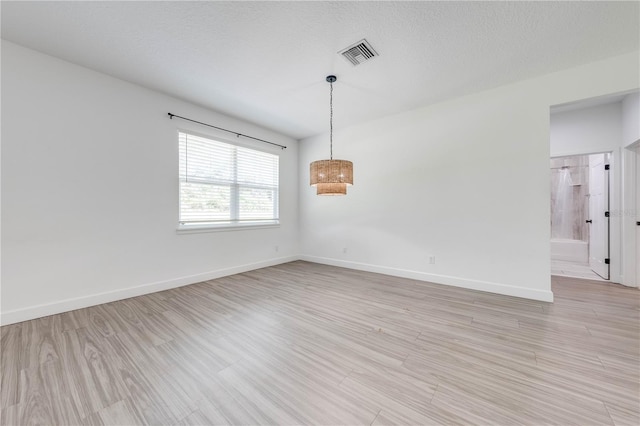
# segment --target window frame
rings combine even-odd
[[[176,233],[181,234],[255,229],[276,228],[280,227],[280,164],[281,156],[278,151],[250,143],[244,143],[227,137],[195,131],[183,128],[176,128],[177,152],[177,198],[177,226]],[[181,203],[180,148],[180,137],[181,133],[229,145],[238,148],[242,148],[272,155],[278,157],[278,178],[275,190],[276,196],[274,207],[277,217],[273,219],[250,221],[244,222],[234,218],[239,218],[239,193],[242,188],[252,188],[261,187],[260,185],[244,184],[237,183],[237,160],[233,163],[234,175],[234,181],[229,185],[230,191],[230,212],[231,220],[218,222],[188,223],[180,222],[181,210]]]

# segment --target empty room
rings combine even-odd
[[[582,425],[636,425],[640,419],[640,2],[270,1],[1,1],[0,425]]]

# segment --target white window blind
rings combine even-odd
[[[279,156],[264,152],[246,148],[191,134],[179,132],[179,156],[180,204],[179,221],[181,226],[272,224],[278,223],[279,174]]]

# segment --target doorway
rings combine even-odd
[[[551,159],[551,263],[552,275],[557,275],[596,280],[610,280],[609,252],[610,247],[609,206],[609,191],[610,153],[600,153],[598,154],[566,156]]]

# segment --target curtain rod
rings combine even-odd
[[[286,149],[286,146],[275,143],[265,140],[246,135],[209,124],[198,121],[170,113],[167,114],[171,120],[174,117],[189,121],[206,126],[234,134],[238,137],[240,136],[255,140],[265,143],[280,147],[282,149]]]

